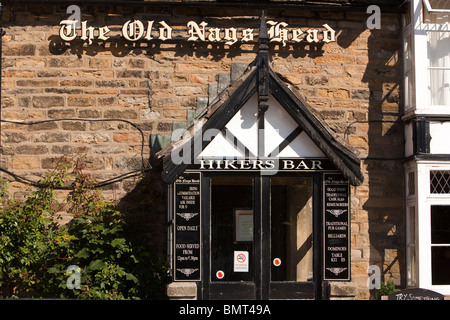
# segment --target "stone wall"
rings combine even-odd
[[[254,41],[230,46],[221,43],[142,41],[128,42],[113,36],[107,41],[93,40],[91,46],[78,38],[70,42],[61,41],[59,35],[60,21],[68,18],[65,5],[22,5],[4,6],[2,20],[6,33],[3,39],[1,120],[38,123],[31,125],[7,122],[1,122],[1,167],[15,174],[36,180],[55,165],[54,160],[63,155],[73,155],[81,149],[86,158],[87,169],[99,182],[151,166],[150,156],[169,141],[173,130],[187,125],[199,111],[213,99],[219,87],[228,84],[233,70],[249,64],[256,56],[257,45]],[[404,284],[403,263],[403,179],[402,175],[403,131],[400,123],[401,53],[401,29],[398,14],[382,14],[381,29],[368,30],[365,25],[368,15],[364,12],[323,12],[275,9],[267,13],[270,20],[287,22],[292,27],[319,27],[326,23],[336,31],[336,42],[312,44],[306,42],[281,44],[272,41],[270,48],[273,67],[285,80],[297,87],[311,105],[335,131],[361,152],[364,185],[352,189],[352,281],[348,283],[334,283],[330,289],[333,296],[368,300],[369,294],[366,284],[368,266],[375,264],[398,284]],[[159,22],[164,21],[172,26],[175,32],[185,28],[188,21],[207,21],[212,26],[258,29],[260,10],[228,8],[215,9],[114,6],[81,6],[82,20],[97,28],[109,26],[112,36],[119,34],[121,26],[130,19],[153,20],[155,30],[160,27]],[[129,202],[142,209],[157,197],[158,203],[151,218],[150,229],[162,256],[165,252],[166,236],[165,187],[159,180],[157,172],[146,172],[143,177],[130,177],[104,187],[104,195],[125,205]],[[13,197],[21,197],[27,184],[2,171],[1,176],[11,181]],[[158,191],[151,197],[145,197],[153,187]]]

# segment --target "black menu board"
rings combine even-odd
[[[323,209],[324,247],[324,280],[350,280],[350,216],[349,193],[349,185],[347,180],[340,174],[324,174],[324,196]]]
[[[201,199],[200,180],[200,173],[184,173],[174,182],[174,220],[175,218],[174,231],[175,235],[174,248],[175,255],[174,260],[174,281],[200,281],[200,248],[201,244],[200,231],[200,212],[201,208],[200,203]]]

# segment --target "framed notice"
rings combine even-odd
[[[348,181],[340,174],[324,174],[324,187],[323,191],[324,195],[323,208],[323,230],[324,242],[323,246],[324,270],[324,280],[350,280],[350,224],[350,215],[349,186]]]
[[[247,209],[235,209],[235,240],[238,242],[253,241],[253,210]]]
[[[174,210],[174,241],[174,281],[200,281],[201,253],[201,235],[200,224],[201,204],[200,173],[184,173],[178,177],[174,184],[173,190]]]

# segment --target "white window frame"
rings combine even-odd
[[[422,115],[427,115],[450,114],[450,105],[432,105],[430,93],[428,89],[430,82],[430,69],[428,64],[427,39],[427,32],[450,32],[450,24],[440,24],[424,23],[423,19],[423,15],[426,5],[424,0],[412,0],[410,10],[412,17],[412,21],[411,25],[405,26],[404,33],[404,37],[412,34],[412,50],[414,65],[414,72],[413,79],[427,79],[427,85],[421,85],[413,84],[413,101],[410,101],[406,112],[406,117],[411,114]]]
[[[431,241],[431,205],[446,205],[450,206],[450,194],[431,194],[430,189],[430,171],[435,170],[450,170],[450,163],[443,161],[418,161],[417,164],[416,186],[417,190],[416,217],[416,253],[416,268],[418,275],[416,283],[418,287],[435,291],[445,295],[450,294],[450,285],[432,285],[432,276],[431,253],[432,244]],[[407,221],[410,219],[407,216]],[[408,228],[406,233],[409,233]]]
[[[415,163],[413,165],[409,164],[405,165],[405,183],[406,191],[405,189],[406,199],[405,207],[406,217],[406,273],[407,287],[416,287],[418,283],[418,258],[417,241],[418,243],[417,224],[418,219],[417,212],[417,175]],[[410,174],[412,174],[414,178],[414,186],[413,190],[410,190]],[[414,207],[414,213],[411,215],[410,209]],[[411,253],[414,252],[414,261],[412,261]],[[413,224],[414,229],[411,228]]]

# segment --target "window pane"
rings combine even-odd
[[[415,210],[415,206],[409,206],[408,209],[408,223],[409,227],[407,237],[408,235],[407,241],[407,245],[408,249],[407,254],[407,273],[408,285],[415,285],[416,281],[416,248],[415,244],[416,238],[416,231]]]
[[[415,285],[416,283],[416,253],[415,246],[413,246],[408,248],[409,259],[407,271],[408,271],[407,277],[408,279],[408,285]]]
[[[450,171],[444,170],[434,170],[430,171],[430,193],[433,194],[449,194],[450,192]]]
[[[412,172],[408,173],[408,195],[414,195],[415,193],[415,172]]]
[[[445,11],[450,9],[450,1],[446,0],[426,0],[424,2],[423,14],[424,12],[424,23],[445,24],[449,22],[450,17],[450,13]],[[428,5],[430,9],[431,11],[428,10]],[[429,3],[427,4],[425,2]]]
[[[411,206],[408,208],[409,218],[408,222],[409,224],[409,229],[408,240],[408,244],[415,244],[416,230],[415,211],[415,206]]]
[[[432,247],[432,285],[450,285],[450,274],[449,270],[450,260],[450,247],[446,246],[441,246],[437,247]]]
[[[313,277],[312,226],[312,178],[287,178],[277,177],[271,179],[271,255],[273,260],[271,274],[271,281],[312,281]]]
[[[436,105],[450,105],[450,52],[448,48],[450,48],[450,32],[428,32],[428,56],[430,71],[430,90],[431,104]]]
[[[450,206],[431,206],[431,236],[432,244],[450,244]]]
[[[211,199],[211,281],[252,281],[254,277],[253,248],[253,178],[226,177],[212,177]],[[241,267],[236,269],[234,256],[236,251],[243,251],[249,253],[243,255],[248,261],[248,271]]]
[[[431,101],[431,105],[450,105],[450,70],[436,69],[430,69],[430,79]]]

